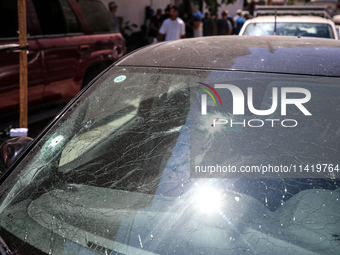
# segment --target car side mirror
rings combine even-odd
[[[4,142],[3,143],[0,148],[0,160],[6,170],[11,166],[21,153],[33,139],[34,138],[19,136],[8,140]]]

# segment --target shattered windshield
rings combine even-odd
[[[1,187],[0,207],[1,235],[9,235],[23,247],[31,247],[48,254],[290,254],[337,254],[340,248],[339,203],[339,154],[340,112],[338,79],[333,78],[223,71],[135,68],[116,67],[107,72],[80,97],[31,150]]]

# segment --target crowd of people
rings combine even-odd
[[[148,27],[144,24],[138,34],[143,37],[142,46],[163,41],[177,40],[177,39],[206,36],[223,35],[237,35],[242,27],[247,17],[243,17],[242,12],[240,9],[236,11],[236,15],[232,17],[227,10],[222,11],[221,16],[219,19],[214,15],[207,13],[204,16],[199,12],[192,14],[184,12],[183,15],[179,16],[179,11],[177,7],[173,5],[168,5],[164,10],[160,9],[159,8],[151,18]],[[123,33],[124,28],[119,23],[116,13],[118,7],[114,2],[110,2],[108,7],[111,12],[116,25],[115,30],[119,31]]]
[[[165,9],[163,14],[161,9],[158,9],[155,15],[151,19],[149,33],[148,35],[150,39],[149,42],[152,43],[157,41],[170,40],[185,38],[220,35],[237,35],[242,27],[247,17],[243,17],[242,12],[240,9],[236,11],[236,14],[233,18],[226,9],[221,14],[221,18],[217,19],[216,15],[210,15],[209,13],[205,13],[204,17],[200,12],[197,12],[192,15],[185,12],[182,17],[178,16],[179,12],[177,7],[168,5]]]

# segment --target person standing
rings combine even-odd
[[[170,9],[171,5],[169,3],[164,10],[164,14],[161,15],[160,20],[160,21],[161,26],[163,22],[170,17]]]
[[[203,36],[211,36],[215,34],[213,34],[214,28],[214,19],[213,17],[215,16],[211,16],[211,18],[208,14],[208,17],[204,19],[203,24]]]
[[[181,20],[183,20],[185,24],[186,38],[192,38],[193,36],[193,20],[192,15],[185,12],[183,15],[183,19]]]
[[[236,12],[236,16],[234,18],[234,34],[237,35],[238,35],[242,27],[245,22],[245,20],[242,16],[242,10],[240,9],[239,8]]]
[[[231,35],[232,31],[232,26],[229,20],[228,19],[228,10],[227,12],[226,10],[222,12],[222,18],[218,20],[218,25],[217,23],[218,29],[218,35]]]
[[[108,5],[109,9],[112,14],[113,19],[115,24],[114,28],[114,32],[117,33],[121,32],[120,31],[120,23],[118,17],[117,18],[116,14],[118,7],[118,5],[114,2],[110,2]]]
[[[149,31],[148,38],[149,43],[153,43],[154,42],[154,38],[156,38],[158,34],[159,29],[161,25],[161,23],[160,18],[162,14],[162,10],[161,9],[157,9],[156,15],[155,15],[151,18]]]
[[[170,8],[170,18],[166,19],[161,26],[160,31],[159,29],[158,40],[159,42],[164,40],[165,38],[165,41],[175,40],[183,38],[185,38],[185,24],[182,19],[181,20],[178,16],[178,9],[175,5]]]
[[[198,12],[194,14],[193,29],[193,36],[196,37],[202,37],[203,35],[203,27],[202,16],[200,12]]]

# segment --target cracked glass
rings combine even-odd
[[[35,254],[258,254],[338,254],[340,248],[339,203],[339,134],[340,130],[338,90],[339,79],[333,78],[291,75],[184,69],[115,67],[105,74],[79,97],[32,148],[2,185],[0,201],[1,236],[11,236],[10,248],[19,254],[34,250]]]

